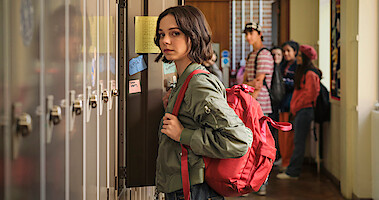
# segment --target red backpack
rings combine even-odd
[[[270,121],[273,127],[284,131],[288,131],[292,129],[292,124],[285,122],[275,122],[270,118],[263,115],[260,105],[249,93],[254,91],[253,87],[243,84],[241,85],[236,85],[231,88],[226,89],[227,95],[227,101],[229,105],[236,113],[244,123],[246,127],[250,128],[253,134],[253,141],[252,145],[244,156],[238,158],[220,159],[203,157],[205,165],[205,179],[208,185],[218,193],[223,196],[227,197],[232,196],[240,196],[254,191],[258,191],[267,178],[272,168],[276,153],[275,143],[266,121]],[[188,153],[187,148],[182,144],[181,170],[182,176],[183,190],[186,200],[190,200],[190,188],[188,166]],[[187,78],[180,91],[174,106],[173,114],[177,116],[182,101],[189,82],[193,75],[200,73],[204,73],[208,74],[209,72],[201,70],[194,70]]]

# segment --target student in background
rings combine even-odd
[[[264,47],[263,42],[262,27],[255,22],[251,22],[246,24],[243,31],[246,35],[245,36],[248,43],[253,46],[253,52],[250,53],[247,61],[244,76],[244,83],[251,86],[255,88],[255,89],[252,95],[259,102],[263,112],[264,116],[269,116],[272,112],[270,96],[268,90],[271,85],[272,76],[274,68],[274,61],[270,51]],[[260,195],[266,195],[267,180],[261,187],[257,194]],[[267,87],[262,85],[264,80],[266,81]]]
[[[283,79],[285,86],[285,95],[282,101],[281,105],[279,109],[279,121],[284,122],[289,122],[290,112],[290,103],[292,96],[294,88],[294,78],[295,72],[297,65],[296,56],[298,55],[299,45],[297,42],[291,40],[286,42],[282,45],[284,61],[283,61],[281,69],[282,71]],[[293,141],[294,137],[293,130],[286,132],[279,130],[278,132],[279,144],[282,161],[280,171],[285,171],[289,164],[292,153],[294,148]]]
[[[283,58],[283,52],[282,48],[278,46],[275,46],[270,50],[274,60],[274,69],[281,69],[281,66],[284,61]],[[278,134],[278,130],[270,126],[270,130],[275,140],[275,146],[277,150],[276,160],[274,163],[275,166],[280,166],[282,161],[281,158],[279,143]],[[276,121],[279,121],[279,109],[280,105],[274,105],[272,102],[272,113],[268,116],[271,118]]]
[[[290,111],[293,116],[295,116],[294,123],[294,129],[295,133],[294,144],[295,147],[288,167],[285,172],[278,174],[276,178],[283,179],[297,179],[300,175],[304,157],[306,139],[308,134],[310,133],[310,129],[311,123],[314,118],[314,108],[320,89],[320,81],[321,71],[316,68],[311,61],[317,59],[317,53],[313,47],[308,45],[301,45],[299,53],[297,56],[297,60],[298,66],[295,75],[294,90],[290,105]]]
[[[207,61],[202,64],[206,67],[207,70],[213,74],[222,82],[223,82],[223,77],[222,72],[219,68],[219,67],[216,63],[218,59],[218,58],[215,52],[213,50],[212,58]]]

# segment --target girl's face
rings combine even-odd
[[[291,61],[296,59],[295,56],[296,53],[293,48],[289,45],[285,45],[283,48],[284,59],[287,61]]]
[[[275,64],[280,64],[280,62],[281,62],[283,58],[283,54],[281,49],[273,49],[272,52],[272,56],[273,54]]]
[[[301,51],[299,51],[297,56],[296,57],[297,63],[298,65],[302,65],[303,61],[302,60],[302,55]]]
[[[190,48],[190,44],[188,43],[189,39],[185,35],[179,28],[177,24],[174,15],[169,14],[161,19],[159,26],[159,42],[160,48],[163,54],[167,60],[175,61],[179,61],[185,59],[189,60],[188,55]]]
[[[257,42],[260,37],[260,34],[258,34],[258,31],[253,30],[252,32],[248,32],[245,34],[246,40],[250,45],[252,45]]]

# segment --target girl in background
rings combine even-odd
[[[275,46],[270,50],[274,60],[274,69],[281,69],[281,66],[284,61],[283,58],[283,52],[282,48],[278,46]],[[275,148],[277,149],[276,160],[274,163],[275,166],[281,165],[282,160],[281,159],[280,149],[279,145],[278,130],[274,128],[270,125],[270,130],[275,140]],[[279,121],[279,109],[280,105],[274,105],[272,102],[272,113],[268,116],[271,118],[276,121]]]
[[[279,122],[290,122],[290,103],[292,96],[294,88],[294,79],[295,71],[297,66],[296,57],[298,55],[299,45],[297,42],[291,40],[286,42],[282,45],[284,61],[283,61],[281,69],[282,71],[283,79],[285,86],[285,95],[279,109],[280,113],[279,114]],[[278,134],[280,151],[282,160],[280,171],[285,171],[289,164],[292,153],[294,147],[293,143],[294,137],[293,130],[286,132],[278,130]]]
[[[296,179],[299,177],[304,157],[305,148],[305,144],[307,136],[310,132],[310,127],[314,117],[314,108],[320,89],[320,83],[321,71],[316,68],[311,61],[317,59],[317,53],[313,47],[308,45],[301,45],[299,53],[297,56],[297,60],[298,66],[295,74],[294,91],[290,106],[290,111],[293,116],[295,116],[294,123],[294,132],[295,130],[294,144],[295,148],[291,157],[290,163],[286,171],[277,175],[278,179]]]

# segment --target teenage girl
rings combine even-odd
[[[294,123],[294,130],[295,134],[294,139],[294,150],[288,167],[286,171],[277,175],[278,179],[296,179],[299,177],[304,157],[306,139],[310,131],[311,122],[314,118],[314,106],[320,90],[320,83],[321,71],[315,67],[311,60],[317,59],[317,53],[313,47],[308,45],[301,45],[297,60],[298,66],[295,75],[294,90],[290,106],[290,111],[293,116],[295,116]]]
[[[282,45],[283,53],[284,60],[281,67],[283,79],[285,86],[285,95],[280,106],[279,121],[284,122],[290,122],[290,103],[292,96],[294,88],[294,77],[297,66],[296,56],[298,55],[299,45],[297,42],[291,40],[286,42]],[[282,160],[281,164],[280,171],[285,171],[289,164],[292,154],[294,146],[293,143],[294,136],[293,131],[283,132],[285,131],[278,130],[279,146]]]
[[[244,156],[252,142],[252,133],[229,106],[226,100],[226,91],[221,81],[212,74],[198,74],[192,77],[177,117],[171,114],[180,89],[190,73],[197,69],[207,70],[202,64],[210,59],[213,53],[211,45],[211,34],[204,16],[200,10],[191,6],[175,6],[167,9],[158,16],[155,43],[161,51],[156,61],[162,59],[163,62],[175,62],[178,78],[177,86],[168,92],[163,98],[166,112],[162,119],[158,133],[159,143],[156,170],[156,184],[158,192],[164,192],[167,200],[183,199],[183,189],[181,177],[181,144],[189,146],[188,153],[188,160],[191,189],[191,199],[195,200],[210,199],[225,199],[207,185],[204,179],[205,167],[202,156],[217,158],[231,158]]]

